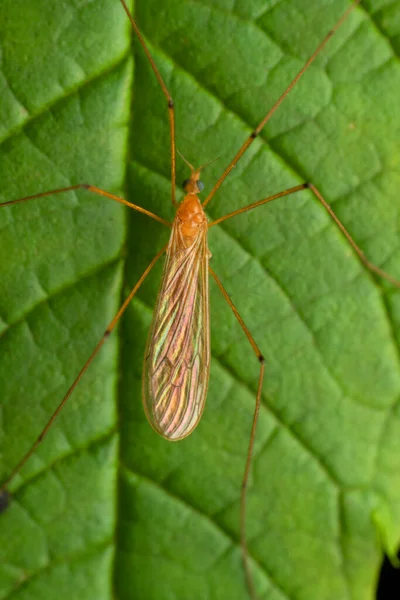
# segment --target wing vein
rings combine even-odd
[[[189,435],[200,419],[205,403],[208,384],[210,359],[208,289],[208,261],[207,226],[200,228],[197,236],[188,247],[180,232],[179,221],[175,219],[172,230],[164,270],[146,350],[143,374],[143,400],[146,413],[151,424],[160,434],[169,439],[180,439]]]

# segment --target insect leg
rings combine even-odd
[[[296,85],[299,80],[304,74],[323,49],[331,37],[335,34],[337,30],[360,2],[362,0],[355,0],[345,12],[328,33],[298,73],[264,117],[240,148],[239,150],[220,177],[203,203],[204,208],[210,201],[225,179],[256,138],[286,97]]]
[[[128,306],[140,287],[155,264],[165,251],[167,246],[164,246],[153,259],[136,284],[116,314],[107,327],[102,337],[83,366],[62,400],[53,413],[38,437],[16,466],[8,477],[3,483],[0,489],[0,512],[7,507],[9,499],[9,495],[7,487],[31,456],[43,440],[59,414],[65,405],[86,371],[116,326]]]
[[[258,201],[232,212],[209,223],[209,228],[239,214],[246,212],[267,203],[277,199],[297,192],[306,189],[310,189],[314,195],[324,208],[342,232],[364,265],[372,272],[385,279],[398,288],[400,288],[400,282],[373,263],[368,260],[364,253],[354,240],[348,231],[319,191],[312,183],[304,183]]]
[[[243,562],[247,586],[251,597],[254,600],[257,598],[254,585],[253,577],[251,573],[248,557],[248,553],[246,537],[246,518],[247,488],[251,468],[255,437],[261,401],[261,397],[265,366],[264,358],[254,339],[237,310],[214,270],[209,266],[210,273],[214,279],[229,305],[243,330],[260,364],[260,369],[257,392],[250,437],[244,473],[242,481],[240,508],[240,536]]]
[[[105,197],[127,206],[132,209],[142,213],[167,226],[171,227],[172,224],[151,212],[141,207],[131,203],[121,197],[115,195],[95,186],[88,184],[77,184],[70,186],[56,189],[24,197],[14,200],[8,201],[4,203],[0,203],[0,208],[13,205],[40,198],[82,189]]]
[[[171,198],[173,206],[177,206],[175,195],[176,179],[176,156],[175,133],[175,126],[174,105],[172,97],[155,63],[153,58],[141,33],[125,1],[126,0],[120,0],[123,7],[131,23],[133,29],[144,51],[156,77],[163,92],[167,100],[168,111],[170,130],[170,141],[171,163]]]
[[[292,187],[278,193],[265,198],[246,206],[231,212],[215,220],[208,223],[208,227],[211,227],[231,218],[235,216],[251,210],[274,200],[294,193],[306,189],[309,185],[305,183],[297,186]]]

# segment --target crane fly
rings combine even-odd
[[[278,108],[339,27],[361,1],[355,0],[323,40],[293,80],[237,152],[202,203],[199,196],[203,189],[201,173],[205,166],[195,168],[182,157],[191,171],[183,186],[185,195],[181,203],[177,203],[175,186],[176,172],[175,118],[173,99],[125,1],[120,1],[167,101],[170,132],[171,174],[171,199],[176,211],[173,224],[144,208],[91,184],[79,184],[39,193],[3,203],[1,208],[52,195],[78,190],[84,190],[105,197],[139,212],[171,229],[169,244],[158,252],[129,294],[37,439],[3,483],[0,498],[0,508],[6,509],[10,496],[7,488],[42,441],[90,365],[124,313],[146,278],[160,258],[166,253],[163,275],[146,348],[143,371],[142,392],[144,409],[151,426],[167,440],[176,441],[188,436],[198,424],[205,406],[210,370],[210,336],[208,290],[208,278],[210,273],[242,329],[259,364],[259,372],[254,412],[242,484],[240,507],[240,542],[248,595],[254,600],[257,596],[248,557],[246,537],[246,500],[264,377],[264,356],[217,275],[209,264],[210,254],[207,239],[208,229],[229,219],[273,201],[296,193],[306,189],[310,190],[345,236],[355,252],[368,269],[400,288],[399,282],[368,260],[312,182],[297,185],[252,203],[209,222],[204,211],[219,188]]]
[[[196,426],[204,409],[208,385],[210,362],[210,340],[208,286],[209,253],[207,243],[207,219],[197,194],[201,192],[200,169],[191,168],[191,177],[185,183],[184,188],[187,193],[177,210],[167,251],[164,273],[145,354],[143,377],[143,404],[149,421],[158,433],[170,440],[179,440],[190,434]]]

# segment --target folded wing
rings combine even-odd
[[[153,427],[163,436],[171,440],[178,440],[190,434],[200,419],[205,403],[209,377],[210,354],[209,327],[207,226],[200,228],[197,236],[191,245],[187,248],[181,234],[179,226],[175,220],[169,244],[163,276],[147,345],[143,374],[143,403],[148,418]]]

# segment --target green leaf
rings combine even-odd
[[[260,599],[373,599],[383,550],[394,556],[400,539],[400,294],[389,284],[371,275],[310,192],[303,192],[233,219],[209,231],[212,263],[266,358],[266,375],[248,501],[249,550]],[[207,406],[200,424],[192,436],[174,445],[160,438],[147,424],[140,401],[142,357],[161,271],[161,264],[142,286],[118,329],[98,355],[45,440],[12,485],[13,503],[0,518],[0,599],[141,599],[247,599],[239,545],[239,498],[259,368],[240,327],[211,281],[212,368]],[[0,11],[0,202],[83,181],[119,194],[171,220],[167,102],[136,40],[118,0],[1,0]],[[5,477],[28,449],[78,373],[122,301],[169,234],[161,225],[104,198],[81,192],[53,196],[0,210],[0,479]],[[307,180],[317,186],[370,260],[399,279],[400,89],[400,1],[367,0],[349,18],[230,175],[209,206],[210,219]],[[206,191],[348,5],[349,1],[204,0],[136,1],[135,15],[176,104],[177,148],[195,165],[221,157],[203,173]],[[187,167],[178,160],[178,183],[187,177]]]

